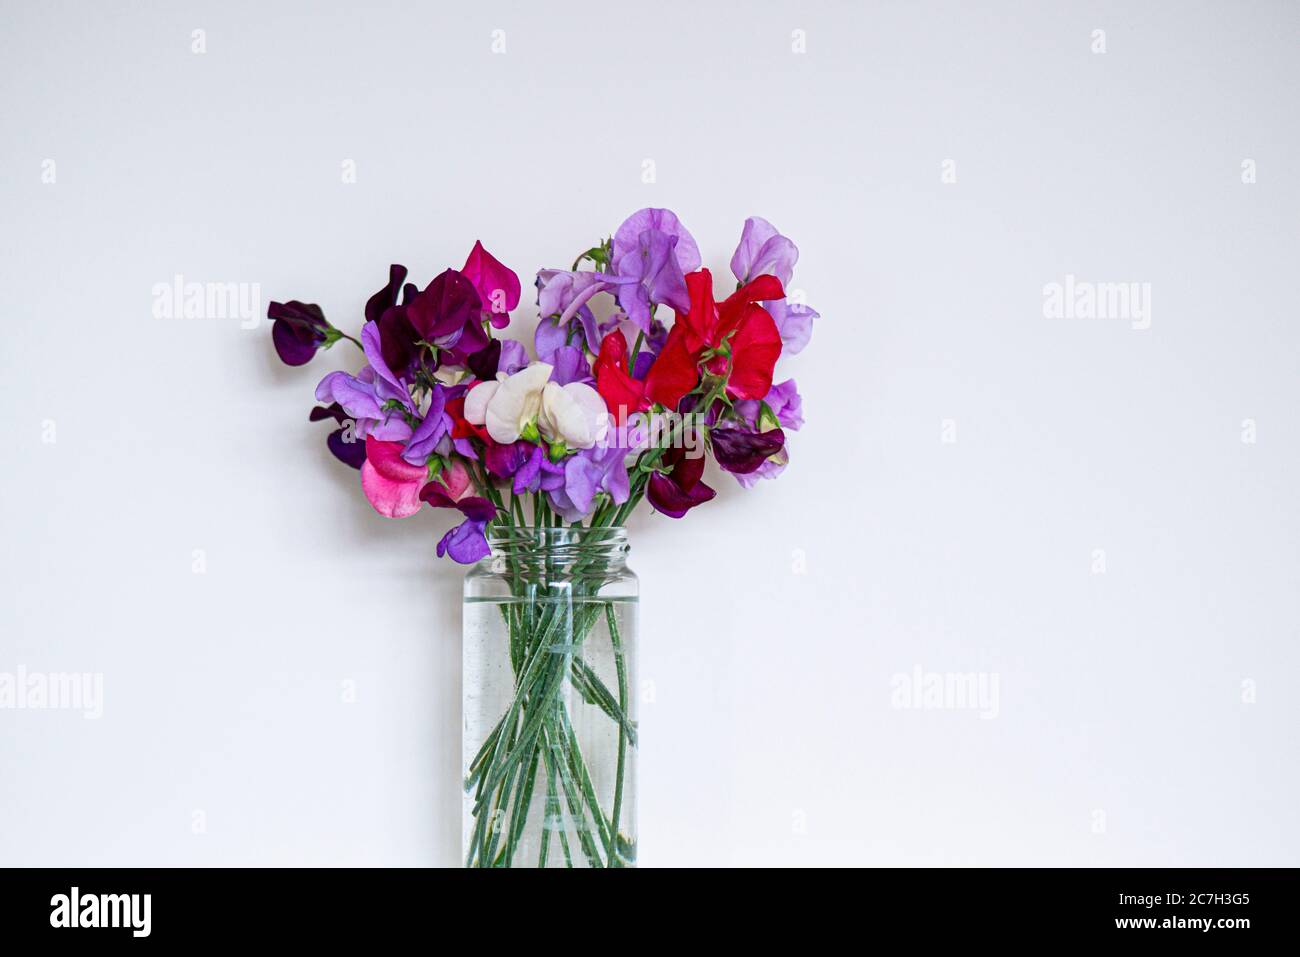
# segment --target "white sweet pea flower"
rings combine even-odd
[[[604,434],[608,425],[608,414],[604,399],[591,386],[577,382],[562,386],[554,382],[548,382],[543,389],[538,425],[541,433],[549,442],[563,442],[566,447],[574,450],[591,448]]]
[[[485,423],[486,408],[501,384],[497,381],[486,381],[472,387],[466,395],[463,413],[466,420],[471,424],[482,427]]]
[[[491,438],[498,443],[507,444],[517,441],[527,426],[537,420],[541,409],[541,397],[553,367],[548,363],[535,362],[510,376],[499,373],[497,382],[486,382],[474,387],[467,395],[464,412],[467,421],[475,425],[485,425]]]

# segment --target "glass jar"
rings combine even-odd
[[[464,766],[463,849],[466,866],[607,867],[636,866],[636,644],[638,581],[626,564],[627,534],[622,527],[501,527],[489,536],[490,553],[467,573],[464,585],[463,632],[463,758]]]

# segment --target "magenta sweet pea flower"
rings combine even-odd
[[[505,328],[510,320],[509,313],[518,306],[521,295],[521,284],[517,275],[494,257],[477,240],[461,272],[475,288],[483,306],[483,316],[488,319],[495,328]]]

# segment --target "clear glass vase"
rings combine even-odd
[[[469,571],[464,584],[463,635],[463,760],[464,764],[463,851],[467,867],[628,867],[636,862],[636,644],[638,581],[626,564],[627,538],[625,528],[502,527],[488,537],[492,553]]]

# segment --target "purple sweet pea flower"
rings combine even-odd
[[[500,478],[513,478],[512,489],[516,495],[539,490],[543,473],[559,471],[560,467],[549,461],[542,446],[521,439],[509,444],[489,446],[486,451],[484,461],[489,473]]]
[[[644,208],[634,213],[620,225],[612,240],[611,261],[617,264],[630,252],[639,248],[642,234],[648,230],[655,230],[677,239],[674,254],[682,273],[689,273],[699,268],[702,262],[698,246],[693,237],[672,211],[660,208]]]
[[[663,304],[685,314],[690,308],[690,300],[682,270],[674,251],[680,237],[656,229],[648,229],[641,233],[635,246],[616,261],[616,271],[621,278],[635,278],[636,283],[619,286],[617,293],[618,303],[629,319],[641,330],[648,333],[650,329],[652,305]]]
[[[536,330],[534,344],[539,359],[547,362],[557,349],[572,342],[575,322],[580,326],[587,348],[593,353],[598,352],[602,338],[617,320],[599,323],[587,303],[595,296],[602,293],[617,294],[619,287],[636,285],[638,278],[585,271],[541,270],[537,275],[538,305],[541,319]]]
[[[430,393],[430,404],[422,422],[415,428],[402,455],[405,461],[414,465],[425,465],[440,443],[449,436],[453,424],[451,416],[444,412],[448,391],[444,386],[434,384]]]
[[[280,358],[286,365],[297,366],[305,364],[315,355],[316,351],[330,341],[328,333],[332,328],[317,305],[303,303],[295,300],[286,303],[270,302],[267,315],[273,322],[272,332],[273,344]]]
[[[390,399],[395,399],[400,402],[410,411],[415,411],[406,379],[395,374],[388,364],[383,352],[380,329],[378,323],[368,323],[362,328],[361,339],[363,351],[376,378],[375,392],[381,403]]]
[[[778,428],[759,433],[732,427],[711,429],[710,437],[715,459],[724,470],[739,474],[745,474],[757,470],[768,458],[781,452],[784,447],[784,433]]]
[[[479,497],[468,497],[457,501],[452,499],[444,485],[438,482],[428,482],[420,492],[420,498],[435,508],[455,508],[462,512],[466,520],[446,533],[437,545],[437,556],[449,555],[454,561],[463,564],[473,564],[491,553],[485,537],[486,524],[495,516],[495,507],[486,499]]]
[[[780,279],[783,287],[790,283],[794,266],[798,258],[798,250],[794,243],[782,234],[770,223],[760,217],[750,217],[745,222],[739,244],[731,260],[731,269],[737,280],[742,285],[761,275],[770,274]]]
[[[595,380],[589,363],[583,350],[576,346],[561,346],[547,360],[553,367],[550,379],[560,385],[567,385],[575,382],[594,384]]]
[[[338,459],[353,468],[360,469],[366,459],[365,441],[357,438],[355,432],[355,422],[338,403],[334,402],[327,407],[319,406],[312,409],[309,415],[309,421],[320,421],[332,418],[340,427],[327,436],[327,445],[332,454]]]

